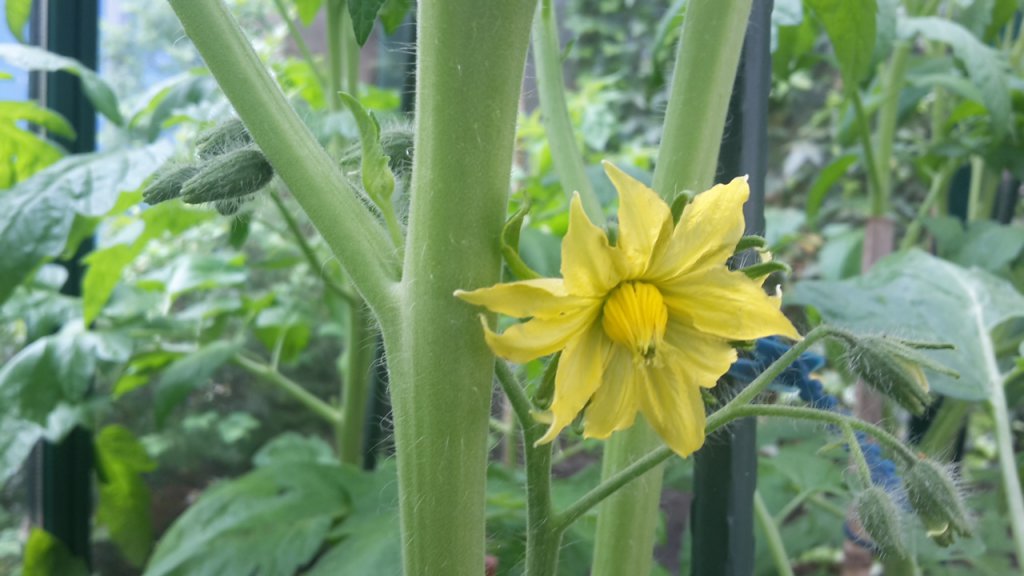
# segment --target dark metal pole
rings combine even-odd
[[[92,510],[92,490],[93,450],[91,433],[78,426],[60,443],[43,442],[33,462],[35,482],[30,495],[35,516],[45,530],[63,542],[74,555],[90,563],[90,533]],[[34,7],[33,30],[36,43],[49,51],[77,59],[90,68],[96,69],[98,46],[98,0],[40,0]],[[31,96],[65,117],[75,129],[78,137],[73,141],[61,142],[70,153],[94,152],[96,144],[96,112],[84,95],[79,78],[63,72],[34,75],[31,85]],[[82,242],[72,259],[58,262],[68,270],[68,278],[60,293],[73,296],[81,296],[81,284],[84,273],[83,257],[94,248],[92,239]]]
[[[757,475],[756,438],[756,419],[744,419],[709,437],[705,446],[695,457],[695,496],[692,511],[692,573],[696,576],[745,576],[753,574],[755,553],[753,500]],[[748,25],[741,60],[733,93],[719,160],[720,180],[727,180],[737,175],[748,174],[751,191],[750,198],[744,208],[747,234],[764,234],[764,186],[766,170],[767,108],[771,77],[770,44],[770,22],[773,0],[755,0]]]

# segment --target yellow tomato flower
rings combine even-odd
[[[519,364],[562,350],[556,375],[550,428],[540,442],[550,442],[584,410],[584,436],[603,439],[632,425],[639,410],[667,444],[682,457],[691,454],[704,443],[705,413],[700,388],[711,388],[738,357],[730,341],[746,341],[777,334],[798,340],[799,334],[780,310],[780,300],[764,293],[761,283],[725,266],[745,230],[742,208],[750,193],[745,177],[700,193],[687,207],[675,226],[668,206],[656,193],[607,162],[604,169],[619,192],[619,233],[617,245],[611,246],[604,232],[588,219],[577,194],[571,201],[569,227],[562,244],[561,278],[525,280],[455,294],[463,300],[509,316],[531,319],[497,334],[484,325],[486,341],[497,355]]]

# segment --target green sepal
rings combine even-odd
[[[274,170],[259,149],[255,147],[247,147],[220,155],[201,166],[199,173],[184,183],[181,192],[182,199],[185,203],[194,204],[232,200],[247,197],[257,192],[270,183],[274,175]]]
[[[748,235],[742,237],[735,247],[734,253],[739,253],[749,249],[764,249],[767,245],[766,239],[764,237],[756,235]]]
[[[540,278],[541,276],[523,261],[518,251],[521,230],[525,219],[530,210],[530,201],[526,197],[519,209],[508,218],[503,228],[501,236],[501,250],[507,266],[516,277],[521,280]]]
[[[904,541],[899,510],[888,493],[880,487],[873,486],[861,492],[855,499],[853,507],[861,526],[882,553],[896,556],[906,558],[906,547]]]
[[[907,499],[924,526],[929,537],[940,546],[947,547],[958,537],[970,537],[972,533],[971,523],[961,495],[948,471],[935,461],[929,460],[921,460],[913,465],[904,476],[904,483],[907,493]]]
[[[142,195],[143,200],[150,205],[155,205],[176,198],[180,196],[183,185],[189,180],[199,173],[199,167],[190,164],[166,170],[157,175],[155,179],[144,188]]]
[[[228,120],[199,135],[196,140],[196,155],[201,160],[208,160],[228,152],[241,148],[252,145],[254,141],[243,123],[238,117]]]
[[[745,268],[740,269],[749,279],[757,280],[774,273],[780,272],[784,274],[789,274],[792,270],[787,264],[777,261],[762,262]]]
[[[693,199],[695,195],[692,191],[684,190],[679,192],[671,202],[670,208],[673,220],[677,224],[685,208]]]
[[[557,370],[562,352],[558,352],[549,360],[541,379],[541,381],[533,397],[533,402],[536,407],[540,409],[545,409],[549,408],[553,399]]]

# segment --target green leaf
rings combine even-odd
[[[304,26],[308,26],[312,24],[322,5],[324,0],[296,0],[298,15]]]
[[[875,46],[876,30],[876,14],[877,8],[875,0],[805,0],[805,4],[817,15],[831,40],[844,82],[844,89],[848,92],[854,90],[869,71]]]
[[[79,77],[86,96],[96,109],[116,125],[123,126],[124,120],[120,112],[118,100],[111,87],[93,71],[77,60],[50,52],[37,47],[3,43],[0,47],[0,59],[15,67],[29,71],[43,71],[48,72],[65,71]]]
[[[813,220],[817,215],[826,196],[833,186],[845,176],[848,170],[857,160],[857,155],[849,154],[835,159],[819,173],[818,177],[808,192],[806,203],[806,212],[808,220]]]
[[[862,332],[874,333],[881,332],[919,340],[951,342],[958,348],[952,351],[922,351],[930,358],[960,373],[959,379],[936,373],[929,378],[932,389],[941,394],[968,400],[983,400],[989,397],[990,375],[987,368],[995,360],[990,332],[998,325],[1012,318],[1024,316],[1024,298],[1008,282],[979,269],[967,269],[916,250],[891,256],[879,262],[865,275],[843,281],[821,281],[801,282],[786,294],[786,303],[816,307],[827,322]]]
[[[97,317],[120,280],[123,271],[145,248],[152,240],[167,236],[176,236],[197,225],[215,217],[210,211],[193,209],[179,202],[165,202],[149,208],[142,213],[140,219],[145,227],[142,233],[133,241],[127,244],[117,244],[94,251],[86,257],[85,262],[88,266],[83,281],[83,297],[82,301],[84,322],[89,324]]]
[[[6,0],[5,8],[7,25],[10,32],[18,41],[24,43],[26,40],[24,33],[31,15],[33,0]]]
[[[388,35],[393,34],[404,21],[413,4],[413,0],[386,0],[380,9],[379,16],[381,22],[384,27],[385,31]]]
[[[256,334],[259,339],[269,351],[274,352],[280,347],[280,361],[289,363],[295,360],[308,344],[311,334],[310,326],[302,315],[296,311],[277,306],[261,310],[255,321]]]
[[[21,576],[89,576],[89,572],[83,560],[73,555],[62,542],[44,530],[35,527],[30,534],[26,547]]]
[[[351,112],[355,120],[359,131],[362,151],[361,164],[361,175],[364,188],[367,193],[380,210],[393,210],[391,203],[395,185],[394,176],[389,166],[389,157],[385,154],[380,141],[380,126],[375,116],[364,109],[357,99],[346,93],[339,93],[340,100]]]
[[[96,437],[95,446],[100,475],[99,502],[96,514],[97,522],[108,529],[111,540],[117,545],[125,559],[137,567],[143,565],[153,545],[152,521],[150,511],[150,493],[140,474],[153,471],[157,466],[129,429],[119,425],[106,426]]]
[[[980,90],[982,101],[991,116],[993,131],[998,135],[1004,134],[1008,127],[1012,130],[1010,119],[1011,111],[1011,98],[1007,80],[1008,66],[1001,53],[987,46],[969,31],[957,23],[938,17],[911,17],[900,21],[900,37],[909,38],[919,35],[929,40],[946,44],[951,48],[954,55],[962,64],[968,76]]]
[[[14,125],[19,121],[24,121],[38,126],[66,139],[74,139],[76,135],[74,128],[62,115],[46,108],[33,101],[6,101],[0,103],[0,121]]]
[[[19,471],[22,464],[29,455],[36,444],[43,436],[44,430],[41,426],[28,421],[4,415],[0,419],[0,487],[4,486],[7,480]]]
[[[359,471],[338,466],[308,463],[287,463],[260,468],[242,477],[221,483],[206,491],[171,527],[159,542],[145,572],[145,576],[218,576],[229,574],[291,575],[313,558],[322,545],[332,524],[348,513],[352,500],[346,490],[347,478],[362,475]]]
[[[0,251],[4,256],[0,261],[0,303],[6,300],[14,289],[45,259],[59,256],[70,234],[76,214],[92,217],[105,215],[114,207],[121,192],[138,188],[146,177],[169,157],[173,147],[168,143],[162,142],[145,147],[121,149],[109,152],[68,156],[0,195]]]
[[[363,46],[371,33],[378,13],[386,0],[348,0],[348,9],[351,17],[356,39],[359,45]]]
[[[394,462],[388,462],[372,473],[350,473],[345,476],[345,485],[351,497],[352,509],[342,524],[331,534],[341,538],[340,542],[326,553],[305,576],[330,576],[340,574],[358,574],[397,575],[402,573],[401,552],[401,542],[399,530],[397,483]]]
[[[303,436],[294,432],[285,432],[264,445],[253,457],[253,464],[257,467],[263,467],[282,464],[309,462],[307,463],[331,464],[336,463],[337,459],[331,447],[321,438],[310,436]]]
[[[167,417],[176,406],[186,399],[192,391],[206,384],[216,369],[231,359],[241,348],[239,343],[227,341],[219,341],[211,344],[170,364],[164,372],[156,388],[155,409],[157,425],[162,427]]]

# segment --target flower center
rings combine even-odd
[[[659,290],[650,284],[639,282],[626,282],[621,284],[612,291],[605,303],[603,309],[602,325],[605,332],[612,341],[621,344],[634,351],[636,360],[650,364],[655,358],[657,348],[665,334],[667,322],[667,309]]]

